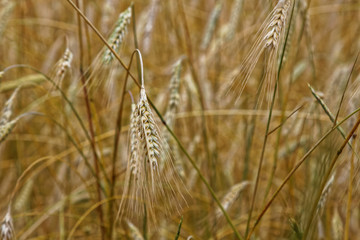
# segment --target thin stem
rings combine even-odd
[[[141,53],[139,49],[135,49],[135,51],[137,54],[139,58],[140,69],[141,75],[141,88],[144,88],[144,82],[143,67],[143,62]]]
[[[134,41],[135,49],[139,49],[138,41],[137,36],[136,25],[135,8],[133,1],[131,4],[132,18],[133,31]],[[138,78],[141,79],[141,71],[139,61],[139,59],[137,59],[137,62]]]

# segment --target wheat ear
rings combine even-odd
[[[156,204],[162,204],[165,213],[173,212],[172,210],[180,210],[180,203],[185,202],[180,190],[181,181],[173,165],[170,153],[162,154],[167,151],[164,146],[164,141],[156,124],[146,95],[142,70],[141,73],[141,83],[140,98],[137,104],[132,104],[132,111],[130,119],[130,153],[128,158],[123,195],[119,210],[118,217],[124,214],[132,216],[135,215],[139,217],[143,216],[146,210],[148,214],[155,222],[155,208]],[[140,51],[136,50],[140,59],[141,68],[143,69]],[[173,207],[174,202],[179,202],[179,204]],[[161,169],[160,164],[163,166]]]
[[[265,74],[264,78],[266,83],[267,88],[271,88],[273,80],[276,78],[276,67],[279,44],[284,36],[286,21],[290,4],[290,0],[279,0],[278,3],[262,25],[257,34],[258,35],[246,58],[241,64],[239,73],[233,78],[228,89],[227,94],[231,92],[236,93],[236,99],[238,100],[246,85],[262,53],[265,53]],[[271,90],[267,92],[272,92]]]
[[[131,7],[129,7],[119,15],[115,28],[110,37],[108,41],[112,49],[116,50],[117,52],[119,48],[123,41],[123,39],[127,30],[127,26],[130,24],[130,20],[132,15],[132,12]],[[113,53],[107,48],[106,48],[103,55],[103,61],[108,64],[111,63],[114,57]]]

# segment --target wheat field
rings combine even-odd
[[[0,236],[0,240],[51,239],[125,239],[148,240],[152,239],[199,240],[311,239],[338,240],[360,239],[360,145],[357,137],[360,120],[360,0],[122,0],[0,0]]]

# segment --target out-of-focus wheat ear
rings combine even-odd
[[[231,187],[230,191],[226,194],[222,200],[222,205],[225,210],[228,210],[238,197],[240,193],[246,186],[250,184],[250,182],[248,181],[244,181],[239,183],[238,183]],[[216,218],[220,218],[222,215],[223,214],[221,210],[219,209],[217,209],[215,214],[216,216]]]
[[[295,239],[300,240],[302,239],[302,234],[303,236],[301,229],[301,228],[296,220],[292,218],[289,219],[290,226],[294,233],[295,237]]]
[[[328,197],[331,191],[334,180],[335,174],[332,174],[328,181],[327,182],[323,190],[317,206],[317,210],[316,211],[319,216],[323,210],[326,203]]]
[[[12,217],[11,214],[10,207],[9,207],[5,216],[3,219],[1,226],[1,230],[0,237],[1,240],[11,240],[15,239],[15,234]]]
[[[11,0],[6,0],[8,1],[3,1],[1,5],[0,6],[0,38],[1,38],[5,30],[9,19],[16,5],[17,1]]]
[[[216,5],[215,6],[210,15],[209,19],[205,28],[204,34],[201,46],[202,51],[203,50],[207,49],[208,46],[212,38],[214,33],[215,27],[219,18],[222,8],[223,3],[221,2],[223,1],[217,1]]]
[[[18,116],[14,119],[5,123],[6,124],[0,125],[0,143],[4,141],[11,132],[15,126],[18,121],[23,117],[32,114],[37,114],[39,113],[30,112],[26,112],[28,113],[24,113]]]
[[[226,38],[227,40],[231,40],[234,36],[237,28],[238,26],[239,20],[242,12],[242,8],[244,0],[235,0],[233,4],[232,3],[232,8],[229,22],[227,26]]]
[[[18,88],[16,88],[10,97],[5,104],[3,108],[2,113],[0,120],[0,126],[4,125],[8,122],[12,114],[12,108],[14,101],[15,98],[21,87],[20,85]]]
[[[343,229],[344,224],[340,216],[338,211],[337,207],[338,206],[334,207],[334,212],[331,221],[333,237],[334,240],[339,240],[344,239],[343,237],[344,227]]]
[[[122,43],[125,35],[127,31],[127,27],[130,23],[132,12],[131,6],[124,11],[119,15],[115,28],[110,37],[108,41],[112,49],[116,51],[118,51],[120,46]],[[108,48],[106,48],[103,55],[103,62],[107,64],[109,64],[113,61],[114,57],[114,56]]]
[[[28,205],[33,188],[34,184],[34,182],[33,178],[32,178],[28,180],[22,188],[20,192],[19,192],[15,202],[14,202],[13,206],[14,211],[19,212],[23,211],[27,205]]]
[[[182,65],[182,58],[175,63],[172,76],[170,80],[170,84],[169,91],[170,91],[169,100],[166,112],[164,118],[166,122],[170,129],[173,129],[175,122],[174,123],[176,113],[179,105],[180,96],[179,92],[180,86],[180,77]],[[168,142],[170,137],[169,133],[166,131],[164,131],[164,140]]]
[[[0,143],[4,141],[11,132],[15,126],[18,120],[19,119],[15,119],[13,120],[8,122],[2,125],[0,125]]]
[[[156,21],[156,17],[159,11],[160,7],[159,3],[161,2],[158,0],[152,0],[151,3],[149,11],[148,10],[148,15],[147,20],[144,27],[142,44],[143,48],[143,50],[146,54],[148,52],[150,48],[153,30]]]
[[[112,0],[105,0],[105,2],[103,6],[103,9],[101,17],[101,29],[103,32],[107,32],[109,31],[109,27],[111,20],[111,18],[115,11],[114,5],[114,1]]]
[[[129,228],[130,232],[130,238],[133,240],[144,240],[144,239],[139,229],[132,223],[128,220],[127,219],[127,224]]]
[[[164,118],[167,124],[170,129],[174,129],[175,121],[175,116],[179,105],[180,95],[179,91],[180,87],[180,79],[182,64],[182,58],[177,61],[174,65],[172,77],[171,77],[169,90],[170,92],[169,100],[166,112]],[[171,152],[173,154],[175,163],[175,167],[177,171],[181,177],[185,178],[185,173],[183,163],[180,156],[178,147],[176,143],[167,130],[166,127],[163,127],[163,133],[165,150],[162,154],[167,154],[167,152]]]
[[[55,78],[56,80],[55,82],[59,88],[60,86],[61,88],[62,82],[67,72],[71,67],[71,65],[73,58],[73,54],[69,48],[67,47],[62,57],[59,62],[56,70],[56,74]]]

